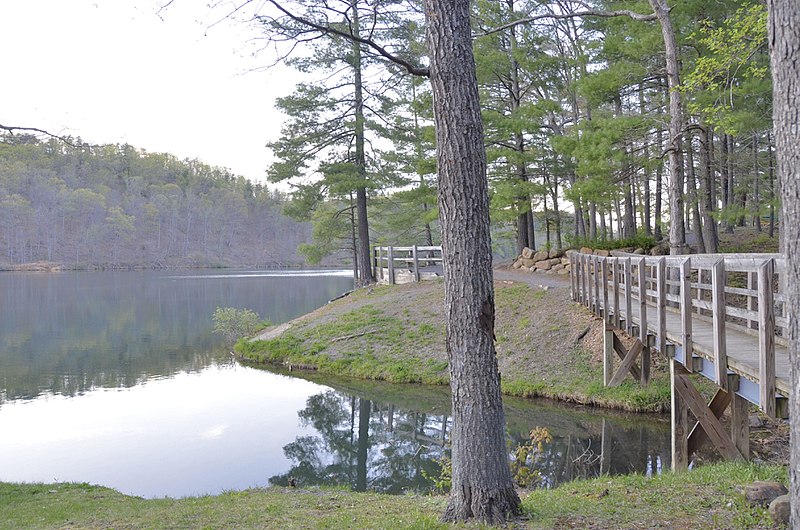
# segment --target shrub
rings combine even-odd
[[[240,338],[253,335],[259,329],[264,325],[261,322],[258,314],[248,309],[239,309],[230,307],[224,308],[217,307],[213,315],[214,329],[214,333],[222,334],[228,342],[234,342]]]

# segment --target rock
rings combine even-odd
[[[535,264],[536,268],[539,270],[549,270],[552,266],[549,260],[543,260],[545,261],[540,261]]]
[[[769,513],[774,523],[785,525],[789,523],[791,510],[790,497],[787,493],[774,499],[769,505]]]
[[[750,484],[745,487],[745,495],[746,499],[750,505],[766,506],[778,497],[788,494],[787,488],[778,482],[770,481],[757,481]]]
[[[552,258],[548,260],[551,265],[561,264],[561,258]]]
[[[764,421],[756,414],[751,414],[749,417],[749,426],[752,428],[759,428],[763,426],[764,425]]]
[[[656,256],[669,255],[670,252],[669,243],[665,241],[659,244],[651,249],[650,253],[652,256]]]
[[[594,251],[594,255],[595,255],[602,257],[608,257],[610,256],[610,252],[608,250],[598,249]]]
[[[639,247],[633,251],[633,254],[643,255],[645,252],[643,248]]]
[[[534,266],[536,260],[523,258],[517,261],[524,267],[529,267]]]
[[[563,251],[556,249],[551,249],[548,253],[548,257],[552,259],[553,258],[559,258],[563,255]]]
[[[557,272],[565,269],[564,265],[559,262],[559,263],[552,265],[551,270],[552,271]]]
[[[561,263],[566,266],[570,264],[570,259],[568,258],[561,258]]]
[[[580,253],[585,254],[593,254],[593,252],[591,248],[586,247],[582,247],[580,250]]]
[[[522,258],[526,259],[530,259],[534,256],[535,251],[527,247],[525,247],[522,252]]]
[[[516,269],[520,269],[523,265],[522,265],[521,261],[518,260],[513,263],[512,268]]]
[[[537,252],[536,252],[532,259],[536,262],[542,261],[548,259],[548,252],[545,250],[541,250]]]
[[[569,269],[568,268],[564,268],[564,269],[557,271],[557,274],[561,275],[565,275],[570,273]]]

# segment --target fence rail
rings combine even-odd
[[[655,257],[615,253],[608,257],[573,252],[570,256],[572,297],[602,317],[607,324],[638,338],[645,347],[653,347],[679,362],[690,372],[699,372],[715,382],[720,388],[731,391],[757,405],[769,416],[783,415],[790,386],[787,346],[789,321],[785,296],[786,262],[779,254],[719,254]],[[642,357],[642,371],[649,362]]]
[[[372,259],[377,278],[381,282],[392,284],[398,283],[417,282],[441,276],[442,262],[442,246],[420,246],[414,245],[412,246],[374,246]]]

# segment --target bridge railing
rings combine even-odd
[[[412,246],[374,246],[373,251],[373,264],[378,280],[392,284],[398,282],[398,275],[407,272],[410,276],[410,281],[420,282],[426,276],[424,268],[441,267],[442,261],[442,246],[420,246],[414,245]]]
[[[569,253],[571,264],[572,297],[603,318],[607,324],[625,330],[648,346],[653,346],[666,355],[673,356],[691,372],[695,367],[692,353],[696,351],[710,360],[711,374],[706,373],[720,388],[726,388],[729,368],[756,382],[755,395],[748,398],[771,416],[775,416],[776,391],[775,354],[776,345],[786,346],[788,338],[788,321],[785,296],[785,260],[778,254],[713,254],[653,257],[613,252],[607,257],[573,252]],[[758,350],[752,365],[728,358],[728,341],[735,340],[733,331],[757,338]],[[710,323],[711,336],[702,343],[693,340],[693,324],[696,320]],[[679,315],[677,330],[674,316],[669,330],[667,326],[667,313]],[[778,382],[780,392],[787,396],[789,388],[781,388],[782,383]],[[634,317],[642,325],[636,327]]]

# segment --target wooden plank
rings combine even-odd
[[[691,361],[693,349],[692,342],[692,311],[691,280],[691,258],[686,258],[681,264],[680,272],[681,278],[680,296],[681,322],[681,345],[683,353],[683,364],[688,371],[691,372]]]
[[[776,389],[775,354],[775,321],[773,297],[774,260],[770,259],[761,264],[757,273],[759,319],[758,317],[759,337],[759,375],[760,409],[771,418],[776,418],[775,393]]]
[[[657,300],[658,350],[663,354],[665,353],[667,340],[666,335],[667,328],[666,325],[666,309],[667,305],[666,294],[666,258],[661,258],[657,263],[656,269],[657,295]]]
[[[588,276],[589,274],[588,265],[588,261],[587,256],[581,254],[580,259],[581,259],[583,292],[583,302],[586,307],[590,308],[591,304],[589,298],[589,287],[588,289],[589,280]]]
[[[699,422],[717,450],[724,458],[732,460],[739,460],[743,459],[737,448],[728,436],[719,420],[715,416],[708,407],[700,394],[694,387],[687,375],[680,374],[676,374],[674,382],[674,387]]]
[[[749,460],[749,402],[744,398],[732,392],[731,415],[731,438],[734,445],[745,460]]]
[[[612,328],[606,324],[604,331],[604,350],[603,363],[604,385],[608,386],[613,376],[614,362],[614,343],[615,335]]]
[[[650,373],[650,350],[648,340],[647,304],[646,289],[647,282],[646,275],[646,258],[642,258],[639,263],[638,275],[639,279],[639,304],[640,316],[639,339],[643,346],[641,364],[641,375],[640,382],[644,387],[649,383]]]
[[[611,261],[611,268],[613,279],[612,284],[614,313],[613,324],[615,328],[619,329],[621,316],[620,305],[620,300],[619,265],[619,259],[614,257]]]
[[[599,259],[597,256],[593,256],[592,263],[593,276],[594,286],[594,311],[595,315],[600,316],[600,286]]]
[[[625,376],[630,370],[631,366],[633,366],[637,358],[641,353],[643,349],[643,344],[638,340],[631,349],[627,353],[625,357],[607,386],[612,387],[618,386],[623,380]]]
[[[673,472],[679,472],[688,470],[689,453],[688,446],[688,408],[680,393],[676,391],[675,378],[677,374],[681,371],[681,367],[674,358],[670,361],[671,395],[671,444],[672,468]]]
[[[382,255],[383,247],[378,247],[378,260],[380,264],[379,269],[379,275],[381,280],[385,279],[384,278],[383,265],[383,257]]]
[[[633,321],[632,314],[632,267],[631,258],[627,257],[623,262],[624,270],[625,294],[626,314],[625,312],[626,330],[630,335],[632,332]]]
[[[621,341],[615,333],[613,336],[613,349],[617,354],[620,360],[624,360],[627,354],[627,351]],[[629,369],[629,372],[637,382],[641,379],[641,372],[636,364],[632,364]]]
[[[725,324],[725,294],[724,290],[725,280],[725,260],[718,260],[711,269],[712,273],[712,308],[713,346],[715,369],[715,383],[722,388],[727,390],[727,371],[728,367],[727,358]]]
[[[577,291],[575,286],[577,277],[575,263],[575,258],[574,253],[570,252],[568,255],[570,263],[570,291],[571,297],[573,301],[577,301]]]
[[[418,258],[418,249],[415,244],[412,248],[412,253],[414,273],[414,277],[416,282],[420,281],[419,263]]]
[[[393,247],[389,245],[388,250],[388,276],[389,276],[388,280],[390,285],[395,284],[394,265],[394,260]]]
[[[731,401],[731,395],[726,391],[719,388],[709,403],[708,407],[712,414],[717,418],[721,418]],[[701,425],[698,421],[693,427],[688,438],[688,454],[691,455],[702,448],[703,444],[710,439]]]
[[[602,288],[603,298],[602,315],[605,323],[610,323],[609,299],[608,286],[608,260],[605,258],[600,258],[601,262]]]

